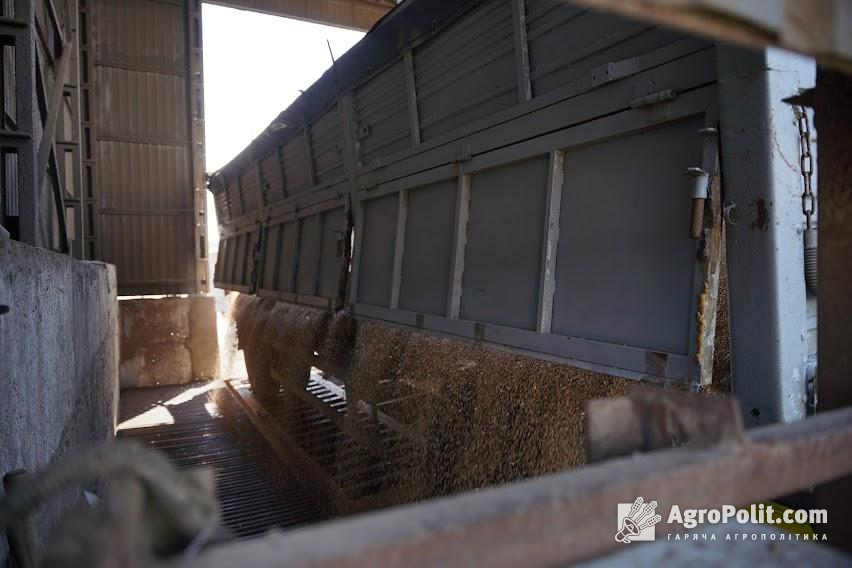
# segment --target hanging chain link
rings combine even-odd
[[[811,151],[811,132],[810,125],[806,109],[802,106],[797,106],[798,123],[799,131],[801,152],[800,159],[800,167],[804,182],[804,190],[802,196],[802,212],[806,219],[806,228],[809,230],[813,228],[813,217],[815,210],[815,199],[812,189],[813,157]]]

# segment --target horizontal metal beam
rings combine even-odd
[[[246,10],[340,27],[364,31],[369,30],[373,24],[393,8],[395,4],[392,0],[312,0],[308,2],[301,0],[209,0],[209,3],[233,8]]]
[[[852,14],[848,0],[826,0],[822,2],[807,2],[799,0],[787,0],[772,2],[732,2],[725,0],[575,0],[580,4],[593,8],[614,12],[632,18],[649,21],[696,34],[745,46],[759,48],[775,46],[817,57],[822,64],[852,74],[852,44],[846,41],[852,22]]]
[[[751,430],[743,443],[702,449],[678,448],[632,456],[569,472],[353,518],[213,549],[188,563],[186,567],[267,566],[285,559],[288,566],[404,566],[421,565],[466,566],[561,565],[602,555],[621,545],[613,539],[618,503],[633,502],[638,495],[658,502],[658,511],[676,504],[682,508],[709,508],[729,504],[738,506],[770,499],[852,473],[852,452],[846,451],[852,443],[852,407],[823,414],[792,424],[780,424]],[[664,517],[657,526],[658,533],[674,533],[683,528]]]

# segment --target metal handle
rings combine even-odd
[[[700,167],[688,167],[684,173],[692,178],[692,185],[691,189],[692,205],[689,234],[691,239],[699,239],[703,233],[705,200],[706,201],[708,194],[708,187],[709,173]]]

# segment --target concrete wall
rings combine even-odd
[[[198,380],[218,377],[219,368],[217,326],[214,297],[193,296],[157,298],[127,299],[119,300],[120,326],[120,388],[144,386],[182,384]]]
[[[8,313],[0,316],[0,473],[21,468],[33,471],[62,456],[113,436],[117,408],[118,362],[116,282],[114,266],[103,263],[74,261],[69,257],[0,238],[0,304],[10,307]],[[38,517],[41,529],[49,527],[64,507],[80,498],[80,492],[73,492],[51,503]],[[4,563],[7,553],[5,538],[0,538],[0,566]]]

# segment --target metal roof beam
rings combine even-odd
[[[366,31],[377,21],[395,6],[395,2],[390,0],[228,0],[209,0],[209,3],[238,9],[247,10],[351,29]]]

